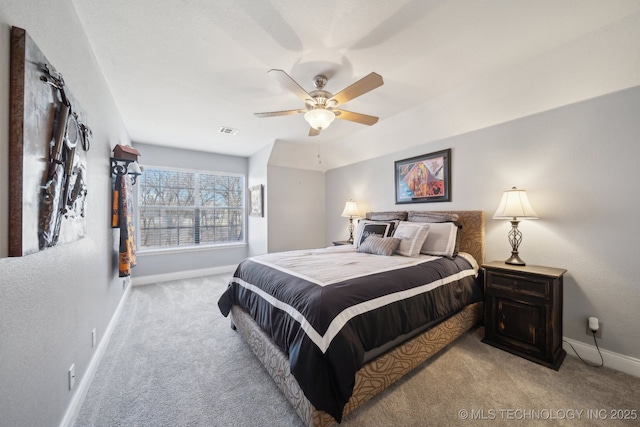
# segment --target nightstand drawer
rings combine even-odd
[[[489,271],[487,274],[487,290],[492,291],[490,290],[522,294],[548,299],[550,295],[550,290],[551,284],[549,280],[544,278],[537,279],[535,276],[531,276],[524,277],[520,275],[500,273]]]

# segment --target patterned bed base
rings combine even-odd
[[[479,302],[468,306],[458,313],[429,330],[398,346],[366,364],[357,372],[353,395],[345,407],[343,416],[352,411],[444,348],[472,327],[483,317],[483,303]],[[242,308],[234,306],[231,312],[231,319],[237,330],[253,351],[307,426],[312,427],[333,425],[337,422],[330,415],[323,411],[316,410],[304,395],[297,382],[290,372],[288,357],[283,353]]]

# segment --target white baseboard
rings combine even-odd
[[[635,358],[623,355],[600,348],[605,367],[620,371],[636,377],[640,377],[640,359]],[[576,350],[581,358],[591,363],[600,364],[601,360],[595,345],[591,345],[564,337],[563,340],[563,347],[569,355],[576,356]],[[575,351],[567,344],[570,343],[575,349]]]
[[[91,360],[84,375],[81,379],[61,422],[59,427],[72,427],[74,424],[83,404],[91,384],[95,376],[97,369],[109,343],[113,331],[123,309],[125,303],[130,293],[131,285],[129,284],[126,288],[118,305]]]
[[[229,273],[233,273],[237,267],[237,264],[224,266],[215,267],[204,269],[183,271],[179,272],[163,274],[142,276],[143,277],[133,277],[133,285],[137,286],[176,280],[180,280],[219,274]]]

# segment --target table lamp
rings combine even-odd
[[[514,187],[510,190],[504,191],[500,204],[493,217],[495,219],[509,219],[512,227],[508,235],[508,240],[512,247],[512,253],[510,258],[505,261],[505,263],[515,265],[526,265],[524,261],[519,257],[518,249],[522,239],[522,234],[518,229],[519,221],[525,219],[538,219],[537,215],[529,203],[525,190],[520,190]]]

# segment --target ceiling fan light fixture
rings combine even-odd
[[[321,108],[316,108],[309,111],[305,113],[304,117],[311,127],[318,130],[326,129],[331,123],[335,118],[335,114],[327,109]]]
[[[370,126],[378,122],[378,117],[336,109],[335,108],[384,84],[380,74],[373,72],[340,91],[335,95],[323,89],[327,80],[326,76],[318,75],[313,79],[316,90],[308,92],[284,71],[279,69],[272,69],[268,72],[275,77],[283,86],[304,102],[305,108],[258,113],[253,114],[258,117],[267,117],[284,116],[303,113],[305,119],[310,126],[308,136],[318,136],[321,130],[327,128],[336,117],[340,119]]]

